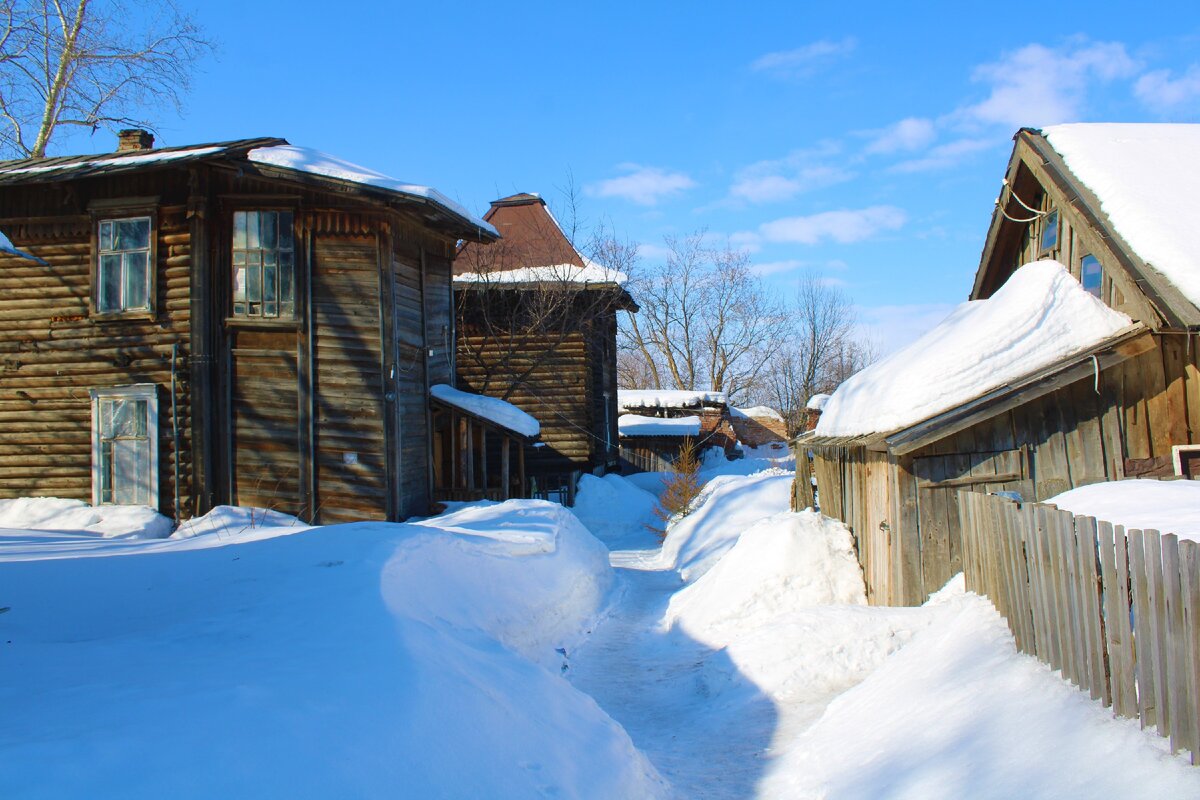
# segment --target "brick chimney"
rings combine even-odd
[[[117,152],[147,150],[153,149],[154,143],[154,138],[153,134],[145,130],[139,129],[127,129],[118,131],[118,136],[119,142]]]

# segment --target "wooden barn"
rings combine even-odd
[[[920,341],[849,379],[830,399],[815,430],[796,439],[798,454],[811,451],[822,512],[844,520],[853,530],[872,603],[918,604],[961,569],[961,540],[954,493],[963,490],[1007,492],[1024,501],[1044,501],[1079,485],[1129,477],[1196,477],[1200,434],[1200,249],[1189,199],[1200,182],[1200,125],[1076,125],[1019,131],[989,230],[970,300]],[[797,481],[797,506],[811,502],[803,475]]]
[[[405,183],[272,137],[155,150],[149,133],[125,130],[117,153],[0,162],[0,231],[41,263],[0,252],[0,497],[60,496],[100,503],[141,503],[182,519],[223,503],[269,507],[320,522],[367,518],[398,519],[429,509],[432,483],[429,388],[453,380],[451,266],[459,240],[490,243],[497,233],[430,188]]]
[[[457,314],[457,375],[459,388],[509,401],[535,417],[542,424],[540,445],[525,452],[530,494],[571,504],[579,474],[602,474],[617,467],[617,437],[616,336],[618,311],[637,308],[624,286],[626,277],[620,272],[595,263],[578,252],[538,195],[522,193],[494,201],[484,218],[504,236],[500,243],[485,246],[475,241],[463,242],[454,265]]]

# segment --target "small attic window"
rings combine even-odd
[[[1097,298],[1101,298],[1102,290],[1103,269],[1098,259],[1092,255],[1086,255],[1080,260],[1080,281],[1084,289]]]
[[[1044,217],[1039,252],[1044,253],[1057,247],[1059,236],[1059,216],[1057,211],[1053,211]]]

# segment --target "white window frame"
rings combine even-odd
[[[149,484],[148,491],[149,501],[147,505],[155,509],[159,509],[158,440],[158,393],[156,384],[135,384],[123,386],[91,388],[90,392],[92,417],[91,421],[92,439],[92,505],[101,506],[101,475],[100,471],[101,441],[100,409],[102,401],[115,399],[144,400],[147,405],[147,418],[146,422],[148,470]]]
[[[93,210],[93,234],[91,307],[94,315],[101,319],[154,317],[156,311],[157,233],[158,221],[155,207],[134,206]],[[145,279],[146,304],[138,306],[128,306],[124,293],[126,280],[123,253],[132,251],[102,251],[100,247],[100,231],[102,225],[130,221],[148,220],[149,234],[147,253],[147,267]],[[121,297],[120,308],[101,309],[102,279],[101,263],[103,255],[121,255]]]

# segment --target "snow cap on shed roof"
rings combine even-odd
[[[697,416],[691,416],[675,418],[660,418],[629,414],[618,417],[619,436],[627,437],[698,437],[701,429],[701,419]]]
[[[1132,325],[1129,317],[1110,308],[1084,290],[1059,262],[1047,260],[1020,267],[990,299],[963,302],[942,322],[913,343],[853,375],[839,386],[825,405],[814,433],[815,437],[862,437],[902,430],[975,399],[1070,356],[1088,350]]]
[[[725,393],[700,390],[653,390],[619,389],[618,394],[618,405],[619,409],[652,408],[697,408],[706,404],[726,404],[727,400]]]
[[[462,391],[445,384],[437,384],[430,388],[431,396],[444,403],[479,418],[490,422],[527,438],[537,437],[540,433],[540,423],[536,418],[514,405],[502,399]]]

